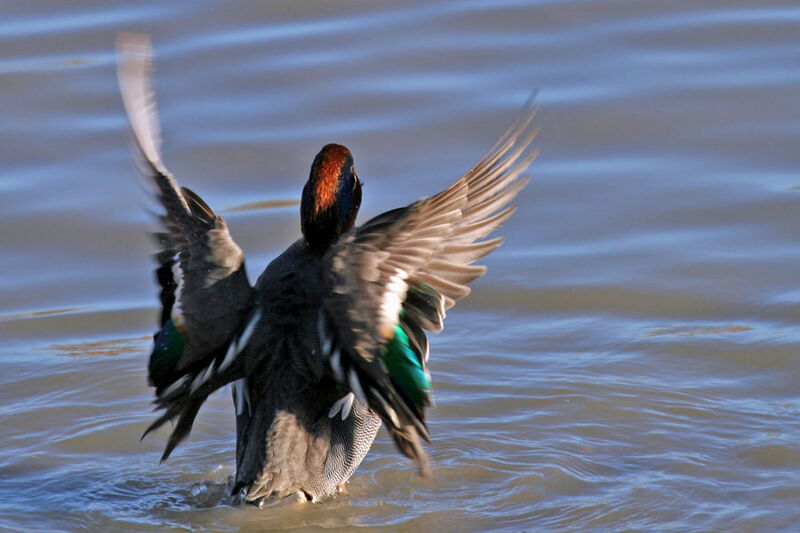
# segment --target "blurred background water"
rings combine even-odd
[[[614,2],[607,1],[301,2],[5,3],[0,24],[0,515],[0,530],[231,531],[253,529],[428,531],[538,530],[793,531],[800,522],[800,75],[800,9],[795,2],[732,1]],[[502,133],[533,89],[539,87],[540,157],[531,168],[533,180],[519,198],[519,211],[502,230],[507,243],[484,261],[490,271],[447,319],[445,332],[432,338],[431,365],[438,405],[429,415],[436,480],[425,484],[383,433],[350,484],[348,495],[317,505],[280,504],[262,510],[227,506],[224,483],[233,472],[234,436],[231,400],[226,392],[211,397],[190,438],[165,465],[158,462],[166,431],[138,441],[151,416],[144,368],[157,313],[147,233],[152,228],[129,149],[127,127],[116,85],[114,43],[119,30],[152,34],[167,166],[225,216],[254,276],[299,234],[297,202],[314,154],[328,141],[350,147],[365,185],[362,219],[441,190],[470,167]]]

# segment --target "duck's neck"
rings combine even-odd
[[[301,229],[306,240],[314,249],[325,250],[338,240],[342,235],[353,227],[361,202],[361,184],[354,172],[352,157],[348,149],[340,145],[330,144],[325,146],[315,158],[308,180],[303,189],[301,207]]]

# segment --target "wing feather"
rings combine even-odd
[[[509,204],[529,181],[523,174],[537,154],[530,146],[536,134],[532,124],[536,109],[531,99],[513,125],[481,160],[447,189],[431,197],[380,215],[353,230],[332,247],[326,257],[327,273],[324,301],[325,312],[336,338],[336,365],[339,373],[348,376],[350,390],[356,383],[360,394],[366,395],[369,406],[380,415],[401,451],[417,462],[424,474],[429,472],[428,461],[419,439],[428,439],[424,409],[430,403],[427,375],[428,344],[425,332],[441,331],[446,311],[471,292],[468,284],[485,273],[486,267],[473,264],[503,243],[500,237],[484,240],[513,214],[515,207]],[[398,365],[398,358],[407,362],[406,366]]]
[[[153,64],[149,39],[143,35],[122,34],[118,40],[118,78],[124,106],[130,122],[134,142],[146,180],[154,189],[154,195],[165,211],[158,218],[164,230],[154,234],[160,250],[155,256],[158,263],[156,273],[161,289],[162,314],[160,323],[162,328],[155,336],[156,346],[150,359],[149,370],[150,383],[156,387],[156,406],[166,411],[148,428],[147,433],[174,418],[179,418],[164,452],[163,460],[189,432],[199,408],[212,391],[239,377],[240,367],[225,358],[232,342],[241,351],[237,338],[242,336],[245,320],[252,310],[254,297],[246,272],[242,251],[233,239],[223,218],[217,215],[199,195],[179,185],[162,161],[160,150],[160,131],[151,79]]]

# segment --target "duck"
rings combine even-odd
[[[225,222],[198,194],[180,185],[163,163],[155,95],[152,89],[153,53],[148,36],[126,34],[118,37],[118,80],[137,158],[159,206],[155,276],[159,284],[161,312],[147,371],[158,415],[141,438],[170,421],[174,423],[161,457],[162,463],[189,434],[198,412],[211,393],[231,384],[236,422],[235,474],[231,487],[231,502],[256,504],[288,498],[315,503],[340,493],[370,449],[381,425],[386,428],[398,451],[413,461],[424,479],[433,475],[425,445],[431,438],[425,414],[432,405],[428,334],[441,331],[447,311],[470,293],[469,284],[487,272],[485,266],[474,264],[501,245],[502,237],[488,237],[515,213],[512,201],[531,179],[525,173],[538,152],[531,147],[536,133],[534,96],[529,99],[516,121],[477,164],[441,192],[389,211],[356,225],[364,185],[355,170],[353,153],[341,144],[327,144],[317,153],[302,191],[300,207],[300,237],[269,264],[253,285],[249,280],[244,255]]]

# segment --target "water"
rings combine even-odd
[[[247,3],[163,2],[128,6],[87,1],[79,5],[9,3],[0,24],[0,247],[0,428],[0,530],[129,530],[352,529],[397,531],[565,530],[792,531],[800,521],[800,208],[800,99],[800,9],[792,2],[418,2]],[[532,168],[534,179],[518,199],[519,210],[502,231],[507,243],[485,261],[490,272],[448,317],[445,332],[432,338],[431,364],[437,404],[430,417],[435,481],[424,483],[383,432],[342,498],[316,505],[279,504],[262,510],[227,506],[224,485],[233,471],[233,416],[228,393],[217,394],[204,407],[189,441],[163,466],[158,461],[166,430],[138,442],[151,416],[144,366],[157,311],[146,232],[152,228],[131,156],[114,70],[114,40],[118,31],[145,31],[154,37],[166,163],[180,179],[224,214],[254,276],[299,233],[297,200],[314,154],[327,141],[348,145],[365,185],[362,219],[443,189],[488,150],[533,89],[539,86],[541,155]]]

